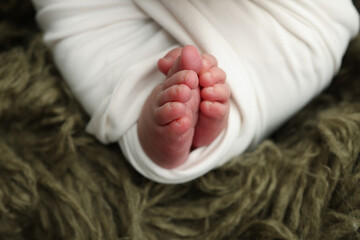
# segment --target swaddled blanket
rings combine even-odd
[[[87,130],[95,135],[104,143],[119,141],[125,155],[132,165],[145,176],[158,182],[177,183],[188,181],[200,176],[214,168],[223,164],[234,156],[252,147],[302,107],[314,96],[327,86],[340,65],[341,59],[349,41],[358,31],[359,23],[358,15],[349,0],[335,0],[330,3],[324,0],[308,1],[214,1],[87,0],[57,1],[33,0],[38,9],[38,21],[45,33],[45,40],[52,50],[57,65],[73,91],[91,117]],[[201,51],[212,54],[218,59],[220,67],[225,70],[232,93],[231,106],[228,126],[218,138],[209,146],[192,151],[187,162],[175,169],[170,170],[161,168],[151,161],[142,150],[137,135],[136,123],[143,104],[154,87],[165,79],[156,68],[156,61],[172,48],[186,44],[196,45]]]

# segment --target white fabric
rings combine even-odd
[[[339,69],[342,57],[350,39],[357,34],[359,26],[359,16],[350,0],[225,0],[184,0],[178,1],[156,0],[32,0],[38,10],[37,20],[45,33],[44,39],[52,50],[56,64],[78,99],[91,117],[87,130],[98,137],[103,143],[118,142],[130,163],[143,175],[155,181],[165,183],[179,183],[192,180],[223,164],[232,157],[243,152],[257,143],[302,107],[329,84],[333,76]],[[228,127],[211,145],[192,151],[188,160],[180,167],[170,170],[161,168],[152,162],[143,151],[139,142],[136,123],[143,104],[154,87],[165,79],[156,69],[156,61],[175,46],[193,44],[203,52],[213,54],[227,74],[227,79],[232,91],[230,114]]]

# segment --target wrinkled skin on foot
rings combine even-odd
[[[155,163],[164,168],[170,169],[178,166],[185,162],[190,152],[191,147],[200,147],[210,144],[220,133],[226,127],[229,108],[230,89],[225,82],[226,76],[223,70],[218,68],[216,58],[207,54],[200,55],[196,48],[192,46],[186,46],[183,48],[177,48],[172,50],[163,58],[158,61],[158,68],[166,77],[164,82],[158,85],[152,92],[145,103],[138,122],[138,133],[141,144],[145,152]]]

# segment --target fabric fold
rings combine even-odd
[[[300,109],[327,86],[340,66],[342,57],[351,38],[359,31],[359,16],[350,0],[334,0],[330,3],[324,0],[304,1],[275,0],[271,1],[250,0],[246,1],[189,0],[179,1],[153,0],[88,0],[58,1],[34,0],[38,10],[38,20],[45,33],[44,39],[51,48],[56,63],[74,93],[91,117],[87,131],[95,135],[102,143],[118,142],[130,163],[143,175],[155,181],[165,183],[179,183],[192,180],[225,163],[235,156],[254,146]],[[175,169],[170,170],[161,168],[151,161],[142,150],[138,137],[136,123],[146,98],[157,84],[165,79],[156,69],[156,61],[174,47],[189,44],[196,46],[200,51],[214,55],[227,75],[227,80],[232,92],[229,122],[227,127],[211,145],[192,151],[187,162]]]

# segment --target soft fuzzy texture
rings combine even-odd
[[[56,70],[34,21],[34,13],[28,0],[11,0],[0,3],[0,239],[166,239],[360,239],[360,37],[353,41],[345,58],[342,69],[333,81],[332,85],[272,136],[252,151],[238,157],[226,165],[190,183],[178,185],[164,185],[151,182],[135,172],[122,156],[117,146],[104,146],[86,133],[84,129],[88,119]]]

